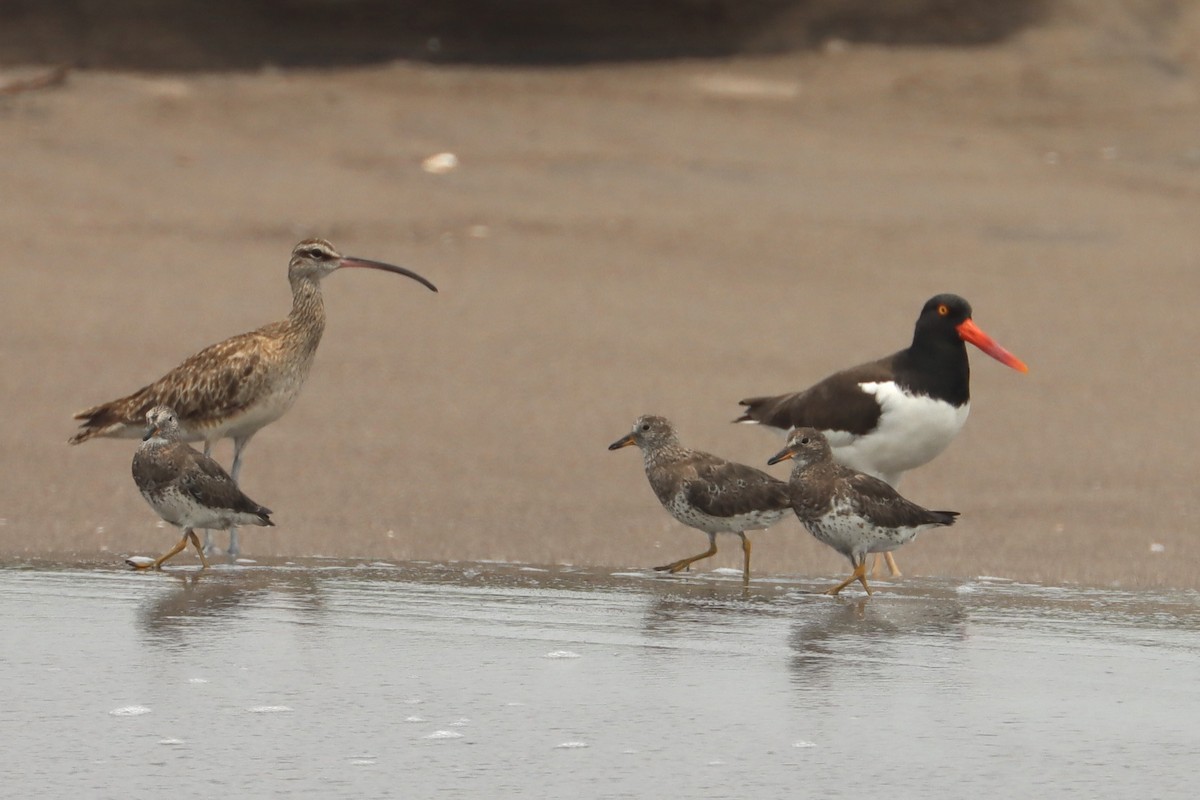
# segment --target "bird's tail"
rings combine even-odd
[[[947,511],[942,510],[938,511],[929,511],[930,515],[934,517],[934,522],[943,525],[953,525],[960,514],[955,511]]]
[[[745,407],[741,416],[733,420],[734,423],[751,424],[762,424],[766,415],[765,405],[776,398],[770,397],[757,397],[740,400],[738,404]]]
[[[69,444],[75,445],[93,438],[117,434],[121,430],[129,426],[139,426],[144,423],[145,415],[151,404],[144,396],[150,387],[147,386],[128,396],[83,410],[73,415],[73,419],[81,420],[80,429],[68,440]]]

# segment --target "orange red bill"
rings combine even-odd
[[[1001,346],[974,323],[972,319],[968,318],[958,325],[956,329],[961,339],[975,346],[991,357],[1012,368],[1023,373],[1029,372],[1027,365],[1021,360]]]

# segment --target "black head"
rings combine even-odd
[[[971,305],[961,296],[945,293],[933,297],[926,302],[916,323],[913,344],[915,350],[924,349],[931,352],[944,348],[948,344],[961,349],[961,342],[971,343],[993,358],[1018,371],[1027,372],[1028,368],[1021,360],[1002,347],[973,322]]]
[[[969,303],[963,297],[953,294],[945,293],[934,296],[925,303],[916,324],[917,331],[927,330],[948,337],[958,338],[957,327],[967,320],[972,318],[973,312]]]

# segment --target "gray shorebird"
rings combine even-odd
[[[661,416],[641,416],[636,420],[630,433],[610,445],[610,451],[637,444],[642,453],[646,475],[653,491],[663,506],[675,519],[708,535],[710,544],[709,549],[699,554],[654,568],[659,571],[674,573],[689,568],[691,564],[717,554],[716,537],[717,533],[732,533],[741,537],[744,556],[743,580],[748,582],[750,573],[751,543],[745,531],[766,529],[783,519],[790,507],[789,490],[787,484],[762,471],[749,466],[728,461],[708,453],[683,447],[672,424]]]
[[[143,497],[164,521],[183,529],[183,536],[172,549],[151,563],[127,560],[135,569],[160,568],[163,563],[185,548],[190,539],[206,569],[208,564],[194,529],[229,529],[241,525],[272,526],[271,511],[252,500],[241,491],[232,477],[213,459],[195,450],[182,440],[179,419],[171,408],[159,405],[151,409],[146,416],[146,433],[132,460],[132,475]]]
[[[790,433],[786,446],[767,462],[772,465],[790,459],[794,461],[789,483],[792,507],[797,517],[815,538],[847,557],[853,568],[851,577],[824,592],[834,596],[855,580],[859,581],[869,596],[872,592],[866,578],[866,554],[889,552],[909,542],[919,533],[930,528],[952,525],[959,513],[952,511],[930,511],[904,498],[887,482],[834,462],[829,443],[824,434],[813,428],[800,428]]]
[[[239,479],[244,448],[257,431],[281,417],[295,402],[310,370],[327,321],[319,282],[331,273],[342,268],[370,268],[406,276],[437,292],[435,285],[408,269],[381,262],[343,256],[325,239],[311,238],[299,242],[292,251],[287,271],[293,299],[289,317],[204,348],[152,383],[127,396],[75,413],[74,418],[82,421],[79,430],[68,441],[73,445],[98,437],[134,438],[141,435],[148,410],[162,404],[177,411],[182,441],[204,441],[204,455],[211,455],[213,445],[222,438],[232,438],[235,449],[230,473],[235,482]],[[236,528],[230,530],[229,555],[236,556],[239,550]],[[206,549],[212,544],[206,534]]]
[[[945,450],[964,425],[970,409],[970,367],[965,343],[969,343],[1016,371],[1027,372],[1027,366],[991,338],[973,322],[971,305],[955,294],[940,294],[926,301],[916,323],[911,345],[889,356],[836,373],[802,391],[783,395],[756,397],[739,401],[745,409],[734,422],[767,426],[785,432],[795,428],[810,427],[821,430],[829,441],[834,461],[878,478],[895,487],[904,472],[926,464]],[[884,553],[893,576],[901,574],[890,553]]]

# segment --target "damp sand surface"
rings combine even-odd
[[[316,561],[134,573],[92,563],[11,562],[0,570],[0,671],[7,691],[0,720],[0,776],[10,796],[170,797],[845,797],[885,792],[888,797],[959,798],[967,796],[1190,797],[1200,750],[1200,596],[1189,590],[1125,591],[1032,585],[994,578],[881,582],[875,596],[822,597],[823,583],[767,578],[744,587],[731,570],[678,579],[643,573],[494,564]]]

